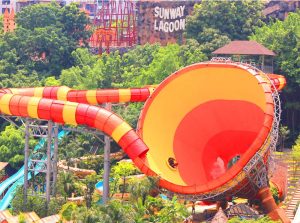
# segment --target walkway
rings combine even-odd
[[[296,208],[297,203],[300,202],[300,166],[297,167],[297,163],[295,162],[294,161],[291,154],[291,150],[287,150],[289,151],[285,151],[282,155],[277,154],[274,156],[282,162],[288,165],[288,184],[287,195],[283,203],[282,208],[285,209],[286,215],[292,220],[294,219]]]

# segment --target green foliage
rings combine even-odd
[[[115,200],[112,200],[107,204],[103,206],[100,206],[99,209],[102,213],[102,215],[107,216],[107,219],[111,219],[106,223],[135,223],[134,218],[135,220],[135,212],[131,205]]]
[[[281,146],[281,152],[285,147],[285,141],[289,138],[290,130],[289,131],[288,126],[283,126],[281,125],[279,129],[280,142]]]
[[[252,219],[246,220],[248,219],[242,219],[238,217],[235,217],[230,219],[229,218],[228,223],[278,223],[281,221],[274,221],[269,218],[270,217],[265,217],[257,219]]]
[[[136,173],[137,171],[136,167],[132,164],[134,163],[123,161],[121,161],[119,162],[111,168],[111,176],[113,180],[113,184],[111,187],[111,196],[113,196],[117,191],[119,187],[123,188],[121,189],[122,195],[122,200],[125,193],[127,189],[126,178],[127,177]]]
[[[49,4],[35,4],[24,8],[16,17],[16,21],[18,25],[14,32],[0,35],[0,65],[0,74],[5,78],[0,81],[4,81],[8,82],[11,75],[25,75],[24,79],[34,72],[39,73],[40,77],[35,79],[40,80],[45,76],[53,75],[59,76],[62,69],[67,68],[73,65],[73,61],[71,55],[72,51],[79,47],[79,41],[85,44],[90,34],[85,28],[89,21],[86,15],[80,11],[77,5],[72,4],[62,7],[55,3]],[[2,83],[1,86],[11,86],[6,83]],[[39,83],[31,82],[31,86]],[[16,84],[12,83],[13,87]]]
[[[142,202],[143,207],[145,204],[147,196],[153,191],[158,189],[155,187],[157,187],[158,180],[157,178],[145,177],[141,178],[133,178],[129,180],[129,186],[130,198],[132,202],[138,201],[140,198]]]
[[[241,1],[217,1],[203,0],[201,4],[195,5],[194,13],[187,19],[186,29],[186,33],[188,38],[193,38],[199,41],[200,44],[205,43],[202,39],[206,36],[205,32],[212,31],[207,29],[217,30],[212,32],[218,32],[232,40],[245,39],[254,31],[254,27],[261,24],[261,20],[263,17],[262,11],[263,7],[263,1],[253,1],[249,0]]]
[[[78,168],[94,170],[97,172],[95,173],[100,173],[101,169],[102,171],[104,167],[104,160],[103,156],[99,157],[95,158],[97,157],[88,156],[87,159],[82,160],[78,165]],[[111,162],[113,161],[112,159]]]
[[[273,185],[271,185],[270,190],[275,201],[277,205],[278,204],[280,203],[279,195],[277,187],[276,187]]]
[[[46,206],[46,201],[44,198],[37,196],[28,196],[26,205],[24,204],[24,200],[23,189],[21,186],[16,192],[16,194],[11,204],[11,208],[14,214],[19,214],[23,212],[29,212],[33,211],[37,213],[38,216],[43,217],[50,215],[53,215],[58,213],[58,212],[61,208],[64,202],[64,200],[57,198],[51,198],[49,205],[49,209],[47,213]]]
[[[25,136],[23,130],[24,129],[16,129],[16,127],[12,125],[8,125],[10,126],[6,126],[5,130],[0,133],[0,161],[3,162],[9,162],[12,167],[17,169],[18,168],[23,164],[24,159],[24,155],[25,139],[24,141]],[[36,141],[32,139],[31,138],[29,143],[31,148],[34,147]]]
[[[287,79],[287,85],[283,92],[282,96],[284,108],[283,115],[284,113],[284,124],[288,126],[291,131],[291,140],[297,136],[298,136],[300,129],[298,124],[300,120],[299,118],[300,106],[298,95],[300,94],[300,56],[299,52],[300,44],[300,11],[293,13],[289,13],[288,17],[283,21],[277,20],[261,27],[256,29],[254,34],[250,38],[262,44],[273,51],[277,54],[274,61],[275,73],[284,74]]]
[[[80,48],[71,53],[73,59],[76,65],[68,69],[63,70],[60,79],[61,83],[72,88],[79,89],[91,89],[96,88],[103,87],[102,81],[104,81],[103,70],[104,65],[102,60],[97,60],[97,56],[93,55],[89,53],[88,49],[82,49]]]
[[[188,216],[188,212],[185,206],[182,204],[178,202],[176,197],[174,197],[172,198],[174,199],[165,201],[164,207],[158,214],[158,222],[164,223],[175,222],[173,223],[178,223],[183,222],[186,217]]]
[[[47,77],[45,80],[45,81],[44,85],[47,86],[59,86],[61,85],[60,81],[55,78],[54,76],[49,76],[51,77]]]
[[[211,28],[204,28],[202,33],[200,34],[198,40],[200,44],[201,42],[200,48],[204,54],[211,56],[211,53],[215,50],[225,45],[230,42],[230,41],[229,37],[221,33],[219,30]]]
[[[61,209],[59,213],[60,217],[61,215],[62,220],[64,220],[69,221],[73,219],[73,216],[72,216],[77,207],[76,204],[75,204],[71,202],[64,204]]]
[[[176,44],[171,44],[162,48],[158,45],[151,45],[147,44],[143,46],[138,46],[134,49],[129,51],[121,56],[118,51],[115,52],[108,55],[106,54],[102,55],[99,60],[97,57],[90,54],[87,49],[78,49],[72,53],[73,60],[75,61],[75,66],[68,69],[63,70],[60,79],[62,84],[77,89],[106,88],[115,87],[136,87],[159,83],[165,78],[178,69],[196,62],[200,62],[207,59],[207,58],[199,48],[199,44],[195,41],[189,40],[186,45],[180,46]]]
[[[298,162],[300,161],[300,135],[299,135],[296,141],[295,142],[295,143],[292,148],[292,156],[295,161]]]
[[[25,213],[20,213],[18,217],[18,222],[21,223],[26,223],[26,218],[24,214]]]
[[[92,203],[93,194],[95,189],[95,185],[99,180],[100,177],[95,174],[91,174],[84,179],[85,191],[84,196],[85,194],[86,207],[89,208],[91,207]]]
[[[296,13],[289,13],[288,17],[283,21],[278,20],[255,30],[255,34],[251,36],[251,39],[255,40],[261,43],[268,48],[276,52],[277,55],[275,59],[276,61],[276,70],[280,69],[299,84],[300,84],[300,65],[299,67],[300,59],[299,51],[300,43],[300,10]]]
[[[70,172],[60,172],[59,176],[58,177],[58,183],[57,181],[58,186],[57,186],[60,193],[64,196],[65,200],[69,197],[73,196],[72,195],[72,193],[74,193],[76,188],[75,187],[75,180],[74,175]]]

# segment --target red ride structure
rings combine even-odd
[[[97,5],[93,25],[94,23],[94,31],[90,39],[90,46],[95,49],[98,54],[101,54],[105,51],[110,54],[111,49],[132,47],[136,42],[137,38],[136,23],[136,6],[134,1],[128,0],[100,0]]]

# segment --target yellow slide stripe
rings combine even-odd
[[[87,100],[89,104],[94,105],[98,104],[96,96],[96,92],[98,91],[94,90],[87,90],[86,97]]]
[[[111,135],[113,139],[117,142],[129,131],[133,129],[125,122],[122,122],[121,124],[116,127],[112,133],[112,135]]]
[[[39,102],[41,99],[42,98],[32,97],[31,97],[28,103],[27,111],[29,116],[33,118],[39,118],[38,115],[38,106]]]
[[[63,111],[63,118],[65,123],[73,125],[77,125],[76,118],[76,111],[78,104],[79,103],[72,102],[68,102],[68,100],[64,106]]]
[[[11,94],[5,94],[1,97],[0,102],[0,104],[1,112],[6,114],[11,115],[10,108],[9,110],[9,105],[10,99],[11,99],[13,95]]]
[[[68,93],[71,89],[69,87],[63,86],[61,88],[60,86],[57,92],[57,98],[58,100],[67,101],[67,95]]]
[[[131,93],[130,89],[119,89],[119,102],[129,102],[131,98]]]
[[[154,87],[150,87],[148,88],[149,90],[150,95],[152,95],[156,88]]]
[[[19,94],[19,89],[15,88],[10,88],[10,89],[13,95],[14,94]]]
[[[36,87],[34,90],[34,97],[42,97],[43,95],[44,87]]]

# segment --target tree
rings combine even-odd
[[[37,4],[26,7],[19,12],[16,17],[16,23],[24,29],[33,31],[39,28],[42,28],[54,26],[60,29],[64,35],[71,41],[69,42],[75,46],[78,46],[80,40],[86,44],[91,33],[85,28],[89,22],[89,20],[85,13],[80,10],[77,4],[70,4],[63,7],[60,6],[56,3],[53,2],[49,4]]]
[[[122,187],[121,191],[122,195],[122,199],[123,199],[125,191],[126,191],[126,177],[131,175],[135,173],[136,172],[136,168],[134,166],[131,162],[121,161],[116,164],[116,165],[112,167],[111,172],[112,177],[114,180],[114,186],[112,187],[113,191],[112,195],[111,196],[116,192],[117,188],[120,184],[119,185],[119,180],[122,179]]]
[[[117,200],[112,200],[107,204],[103,206],[99,206],[99,210],[105,215],[107,216],[107,221],[104,222],[111,223],[135,223],[135,214],[136,214],[132,206]]]
[[[23,130],[25,130],[23,128],[19,129],[12,125],[10,125],[5,127],[5,130],[0,133],[0,161],[3,162],[9,162],[12,167],[17,169],[22,165],[24,161],[24,157],[25,137]],[[31,138],[29,142],[30,148],[34,147],[36,141],[32,139]]]
[[[92,203],[93,194],[95,190],[95,184],[98,182],[99,178],[96,174],[91,174],[84,179],[84,183],[86,188],[85,189],[85,195],[86,207],[89,208],[91,207]]]
[[[160,211],[158,214],[158,222],[165,223],[173,222],[175,223],[179,223],[184,221],[188,215],[188,212],[186,208],[183,204],[181,204],[178,202],[176,197],[172,197],[174,198],[171,200],[166,200],[164,206]]]
[[[59,213],[59,214],[62,219],[63,220],[70,221],[74,219],[74,212],[76,211],[77,207],[77,205],[71,202],[64,204],[61,209]]]
[[[201,51],[207,55],[207,56],[211,56],[213,51],[225,45],[230,42],[230,40],[228,36],[224,34],[222,34],[219,30],[211,28],[204,28],[202,33],[200,34],[199,35],[199,42],[201,43],[200,47]]]
[[[246,39],[254,31],[254,27],[262,24],[261,20],[263,17],[262,11],[263,7],[263,1],[253,1],[249,0],[239,1],[217,1],[203,0],[201,4],[195,5],[194,11],[192,15],[187,18],[186,31],[186,36],[189,38],[193,38],[199,41],[200,44],[204,43],[202,37],[206,29],[210,28],[219,31],[221,35],[225,35],[232,40],[242,40]]]
[[[146,201],[147,196],[154,190],[158,189],[157,188],[158,178],[144,177],[142,178],[134,178],[129,181],[129,191],[131,195],[130,197],[133,203],[139,200],[139,198],[142,202],[143,207],[144,206]]]
[[[178,56],[180,58],[181,62],[181,67],[183,67],[196,63],[208,60],[207,56],[203,50],[201,45],[194,39],[187,39],[186,42],[186,44],[180,46],[180,50]]]
[[[300,129],[296,123],[299,123],[300,105],[298,97],[300,93],[300,56],[299,52],[300,44],[300,11],[294,13],[290,13],[284,21],[277,20],[261,27],[256,29],[254,34],[249,38],[262,44],[276,53],[276,57],[274,59],[274,72],[280,74],[284,74],[287,79],[287,86],[283,90],[282,96],[284,108],[283,113],[283,123],[288,126],[291,131],[291,140],[298,136]]]
[[[281,147],[281,150],[282,152],[285,147],[285,142],[288,138],[290,133],[290,131],[287,126],[280,126],[279,130],[279,134]]]
[[[75,179],[72,173],[68,172],[61,172],[59,175],[58,180],[58,184],[60,188],[59,188],[61,192],[65,199],[66,200],[67,198],[72,196],[72,194],[75,190]]]
[[[12,212],[17,215],[23,212],[29,212],[33,211],[37,213],[38,216],[43,217],[50,215],[57,214],[57,213],[61,208],[64,202],[63,199],[55,198],[51,198],[48,210],[46,209],[45,200],[45,199],[39,196],[28,196],[26,205],[25,207],[24,200],[23,187],[20,187],[16,190],[14,199],[12,200],[11,207]]]
[[[295,175],[297,171],[298,166],[299,168],[300,161],[299,163],[300,159],[300,135],[299,135],[292,148],[292,155],[294,162],[294,171],[293,169],[294,175]]]
[[[2,59],[4,64],[10,65],[5,67],[4,74],[13,74],[21,68],[30,73],[34,71],[38,72],[41,77],[53,75],[59,76],[63,68],[67,68],[73,65],[71,54],[78,47],[80,43],[86,45],[90,32],[85,29],[89,21],[85,13],[81,12],[77,5],[73,4],[62,7],[55,3],[49,4],[37,4],[26,7],[16,16],[16,22],[18,25],[14,32],[0,35],[0,53],[3,57],[0,56],[0,65]]]
[[[102,83],[103,83],[104,79],[103,72],[103,67],[104,65],[102,60],[98,60],[96,56],[91,54],[87,49],[82,49],[80,48],[71,53],[72,57],[75,62],[75,66],[68,69],[63,70],[60,78],[60,82],[64,85],[77,89],[92,89],[104,87]]]

